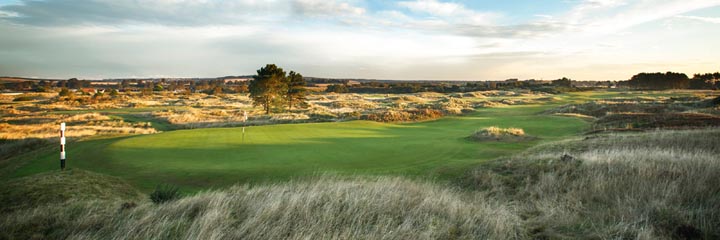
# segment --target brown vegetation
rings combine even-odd
[[[512,213],[512,208],[478,194],[469,194],[427,183],[419,183],[398,178],[354,179],[325,178],[315,180],[264,186],[238,186],[226,190],[209,192],[158,205],[147,202],[135,203],[96,201],[87,202],[77,201],[61,205],[52,204],[31,210],[17,211],[0,218],[1,237],[57,239],[211,239],[472,239],[515,239],[523,236],[520,217]]]
[[[636,134],[620,134],[592,136],[584,139],[541,145],[523,154],[483,165],[470,172],[464,180],[463,185],[491,195],[497,200],[510,202],[518,206],[518,215],[522,215],[531,239],[573,239],[582,238],[615,239],[720,239],[720,200],[717,196],[720,191],[720,158],[720,129],[706,129],[689,131],[661,131]]]
[[[368,114],[361,116],[361,119],[366,120],[384,122],[404,122],[419,121],[436,119],[442,117],[443,113],[437,110],[431,109],[412,109],[414,110],[396,111],[389,111],[383,112],[379,114]]]
[[[638,128],[642,129],[665,128],[694,128],[720,126],[720,116],[700,113],[662,113],[658,114],[642,113],[618,113],[614,114],[608,115],[597,120],[594,125],[594,128]]]
[[[532,139],[526,135],[523,129],[515,128],[501,128],[493,126],[478,130],[470,136],[470,139],[478,141],[516,141],[527,140]]]
[[[694,97],[678,97],[674,98],[662,97],[649,97],[627,98],[609,99],[578,104],[566,105],[546,112],[558,115],[569,115],[578,116],[590,120],[596,120],[593,125],[593,131],[645,129],[665,128],[670,129],[720,126],[720,112],[713,103],[717,98],[702,96]]]
[[[16,115],[3,118],[0,122],[0,139],[50,138],[58,136],[59,124],[64,121],[67,125],[67,137],[74,137],[91,136],[99,134],[148,134],[157,132],[148,122],[134,123],[130,123],[119,120],[114,120],[104,115],[97,113],[86,113],[73,115],[67,114],[44,114]]]

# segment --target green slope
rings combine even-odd
[[[530,105],[483,109],[471,114],[428,122],[405,124],[390,124],[362,121],[333,123],[294,124],[248,127],[244,142],[241,128],[219,128],[173,131],[152,135],[81,141],[68,146],[68,166],[100,172],[124,178],[144,190],[149,190],[159,183],[171,183],[179,185],[188,190],[194,190],[227,185],[239,182],[250,182],[280,180],[301,176],[316,175],[321,173],[401,175],[440,178],[455,177],[469,166],[479,162],[520,151],[543,141],[554,140],[580,132],[588,124],[576,118],[539,115],[547,106]],[[525,129],[526,133],[540,138],[532,142],[509,143],[490,142],[486,143],[472,142],[464,139],[476,129],[493,125],[504,127],[517,127]],[[33,160],[16,171],[13,176],[24,176],[57,168],[57,153],[51,152]]]
[[[0,213],[31,207],[37,207],[42,205],[63,203],[69,201],[92,200],[117,200],[138,201],[146,197],[122,179],[95,173],[76,169],[74,170],[61,171],[57,170],[10,180],[6,182],[0,182]]]

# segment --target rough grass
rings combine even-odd
[[[501,128],[494,126],[489,127],[478,130],[469,137],[473,140],[480,141],[489,141],[487,140],[501,141],[522,140],[528,138],[526,135],[524,130],[519,128]]]
[[[720,237],[720,176],[720,128],[688,131],[657,131],[634,134],[603,134],[541,145],[509,158],[483,164],[459,180],[461,188],[450,187],[442,184],[413,181],[402,178],[376,177],[347,178],[326,176],[298,181],[256,186],[242,185],[223,190],[205,192],[163,204],[154,204],[147,200],[125,200],[130,198],[69,201],[62,205],[54,203],[18,209],[0,217],[0,237],[20,239],[350,239],[692,239],[716,239]],[[16,184],[31,185],[31,180],[55,177],[32,177]],[[110,186],[99,189],[114,189]]]
[[[23,153],[30,152],[36,149],[40,148],[44,146],[50,145],[50,142],[46,139],[29,138],[13,140],[0,138],[0,163],[4,160]]]
[[[623,238],[660,239],[702,237],[716,240],[720,235],[720,189],[720,129],[690,131],[663,131],[635,134],[591,136],[585,139],[539,146],[521,155],[487,164],[474,170],[462,181],[464,185],[495,196],[495,200],[514,202],[519,206],[518,213],[526,219],[526,224],[533,238],[588,238],[611,239]],[[564,153],[569,155],[561,158]]]
[[[56,204],[61,204],[71,200],[73,201],[86,200],[136,200],[141,199],[141,194],[131,186],[119,178],[81,170],[75,169],[73,170],[48,172],[12,180],[0,183],[0,213],[5,213],[21,209]]]
[[[258,187],[238,186],[226,190],[208,192],[160,205],[145,202],[133,207],[116,201],[112,204],[95,202],[75,203],[65,207],[55,205],[14,213],[1,218],[0,226],[5,237],[57,239],[302,239],[516,239],[524,237],[519,217],[513,213],[512,208],[478,194],[469,194],[431,184],[414,182],[398,178],[344,179],[327,177],[312,181],[305,181]]]
[[[699,101],[677,101],[664,98],[649,98],[645,99],[610,99],[598,100],[580,104],[571,104],[562,106],[548,111],[548,113],[572,113],[581,114],[598,118],[615,113],[626,113],[630,112],[637,113],[650,113],[654,114],[658,113],[681,112],[689,110],[701,104]]]
[[[603,128],[639,128],[643,129],[662,128],[687,128],[710,127],[715,127],[720,126],[720,116],[710,114],[698,113],[663,113],[659,114],[637,113],[619,113],[605,116],[597,120],[594,124],[594,129]]]
[[[75,138],[77,137],[92,136],[100,134],[108,135],[121,134],[151,134],[157,132],[149,122],[143,122],[131,123],[121,120],[117,120],[105,115],[98,113],[56,114],[45,114],[42,112],[33,112],[11,109],[5,109],[1,112],[8,114],[0,119],[0,139],[13,140],[17,140],[37,138],[37,139],[58,138],[59,125],[62,121],[68,124],[67,129],[66,136]]]
[[[616,131],[628,129],[654,129],[658,128],[671,129],[682,129],[720,126],[720,119],[714,103],[718,99],[711,96],[646,96],[637,96],[630,98],[610,98],[577,104],[567,104],[545,112],[556,115],[574,115],[589,120],[596,120],[592,126],[593,130],[601,131],[612,130]]]

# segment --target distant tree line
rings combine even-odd
[[[689,88],[694,89],[720,89],[720,72],[714,72],[716,73],[696,74],[694,75],[692,79],[690,79]]]
[[[126,80],[121,81],[117,87],[119,89],[126,91],[139,91],[143,93],[150,94],[153,92],[170,91],[175,91],[193,93],[204,93],[214,95],[225,93],[248,93],[248,83],[245,81],[231,81],[223,79],[197,80],[171,80],[163,79],[151,81],[149,80]]]
[[[635,75],[628,81],[628,85],[632,88],[637,89],[684,89],[688,88],[690,80],[686,74],[680,73],[671,72],[663,73],[657,72],[659,73],[640,73]]]
[[[557,80],[554,80],[550,83],[554,86],[563,87],[569,88],[572,87],[572,80],[565,77],[562,78]]]
[[[288,88],[292,91],[307,91],[305,87],[314,87],[321,83],[327,85],[325,92],[346,93],[374,93],[381,94],[404,93],[431,92],[446,93],[497,90],[527,89],[537,91],[555,93],[588,89],[593,89],[573,87],[575,81],[566,78],[550,81],[540,81],[534,80],[520,81],[516,79],[510,79],[503,81],[457,82],[414,82],[372,81],[368,80],[360,81],[353,81],[342,79],[303,78],[304,81],[300,82],[299,75],[290,75],[286,74],[285,78],[293,78],[293,86]],[[74,79],[55,81],[36,81],[14,82],[0,84],[0,89],[6,89],[18,91],[49,91],[56,87],[61,88],[75,89],[96,87],[109,90],[113,89],[124,92],[139,92],[144,95],[148,95],[158,92],[168,91],[180,93],[204,93],[208,94],[239,93],[250,93],[250,81],[245,80],[211,79],[183,79],[179,80],[159,79],[125,79],[111,85],[91,85],[91,81]],[[614,84],[608,81],[590,85],[596,87],[606,88]],[[289,99],[288,108],[297,107],[293,99]]]
[[[720,72],[701,74],[696,74],[690,79],[686,74],[682,73],[668,72],[664,73],[658,72],[656,73],[640,73],[635,75],[629,80],[621,84],[624,86],[635,89],[659,90],[672,89],[716,89],[720,87]]]
[[[83,80],[79,80],[76,78],[72,78],[68,80],[62,80],[57,82],[56,86],[61,88],[78,89],[83,88],[87,88],[91,87],[91,81]]]
[[[343,83],[336,83],[327,86],[326,92],[347,93],[378,93],[382,94],[403,93],[431,92],[446,93],[499,90],[526,89],[535,91],[550,92],[556,93],[561,92],[585,90],[582,88],[573,87],[573,80],[567,78],[563,78],[552,81],[538,81],[534,80],[524,81],[520,81],[516,79],[511,79],[504,81],[464,82],[459,83],[445,82],[384,82],[374,81],[360,82],[355,84]],[[607,87],[612,84],[605,82],[599,82],[598,87]]]

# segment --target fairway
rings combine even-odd
[[[474,113],[427,122],[400,124],[381,123],[364,121],[256,126],[247,128],[244,141],[241,128],[219,128],[171,131],[160,134],[80,141],[68,146],[68,167],[79,168],[122,177],[144,190],[148,190],[160,183],[174,183],[188,190],[195,190],[241,183],[280,180],[327,173],[342,174],[399,175],[439,179],[457,176],[473,164],[523,150],[542,141],[555,140],[578,133],[587,126],[586,122],[575,118],[541,115],[540,112],[550,106],[525,105],[480,109]],[[540,138],[534,141],[514,143],[469,141],[465,138],[477,129],[489,126],[512,127],[524,128],[527,134]],[[16,177],[57,169],[57,153],[50,152],[33,160],[14,173]]]

